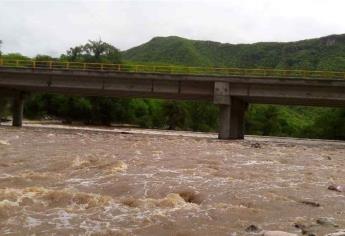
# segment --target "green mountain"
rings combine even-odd
[[[122,52],[122,56],[125,61],[131,62],[168,64],[173,64],[195,66],[237,67],[254,68],[306,69],[315,70],[330,70],[345,71],[345,34],[341,35],[332,35],[320,38],[284,43],[269,42],[249,44],[225,44],[217,42],[207,41],[191,40],[175,36],[163,37],[156,37],[146,43]]]

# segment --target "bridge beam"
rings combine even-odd
[[[19,127],[23,126],[22,125],[23,116],[24,102],[24,94],[23,92],[19,92],[14,98],[13,100],[12,113],[12,118],[13,116],[12,122],[12,126]]]
[[[218,138],[227,140],[230,139],[244,139],[244,122],[245,112],[247,108],[247,103],[239,98],[230,96],[230,87],[229,83],[223,82],[215,82],[214,97],[214,103],[218,105],[220,110],[219,113],[219,133]]]

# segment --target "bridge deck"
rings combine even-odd
[[[0,67],[0,88],[5,89],[26,91],[31,92],[51,92],[91,96],[111,96],[118,97],[122,96],[135,97],[147,97],[169,99],[202,100],[213,101],[215,83],[229,83],[229,89],[224,96],[233,96],[240,97],[250,103],[261,103],[297,105],[338,106],[345,106],[345,79],[317,78],[298,78],[247,76],[195,75],[185,74],[170,74],[142,72],[125,72],[82,70],[27,68],[22,68]]]

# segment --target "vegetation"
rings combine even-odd
[[[7,100],[4,100],[6,99],[0,97],[0,123],[1,121],[1,117],[5,115],[6,114],[4,114],[7,109],[7,104],[8,104]],[[0,39],[0,59],[2,55],[1,48],[2,42]]]
[[[66,53],[57,58],[44,55],[38,55],[34,58],[38,61],[54,60],[82,62],[130,63],[199,66],[262,68],[329,70],[345,71],[345,35],[333,35],[321,38],[288,43],[262,43],[233,45],[207,41],[190,40],[174,36],[168,37],[157,37],[146,43],[137,47],[121,52],[113,46],[101,41],[90,41],[86,44],[70,48]],[[61,118],[68,122],[75,120],[81,121],[87,124],[99,124],[108,125],[112,123],[128,123],[137,125],[141,127],[206,131],[215,131],[218,127],[218,108],[211,103],[165,101],[150,99],[123,99],[88,97],[74,97],[46,94],[31,95],[25,106],[25,115],[29,118],[38,118],[49,116]],[[291,107],[287,106],[251,105],[246,116],[246,133],[252,134],[337,139],[345,139],[345,109]],[[22,55],[14,53],[1,56],[7,59],[30,59]],[[3,101],[0,105],[3,109],[8,107],[7,103]]]
[[[84,62],[89,62],[108,63],[112,63],[116,64],[121,62],[121,56],[119,50],[113,46],[107,43],[100,40],[96,41],[89,40],[89,42],[84,45],[77,46],[69,49],[66,54],[61,56],[61,60],[69,61]]]
[[[321,38],[288,43],[268,43],[240,44],[236,45],[207,41],[190,40],[174,36],[166,37],[157,37],[146,43],[123,52],[122,56],[125,61],[154,63],[175,64],[195,66],[235,67],[252,68],[302,69],[317,70],[334,70],[345,71],[345,34],[343,35],[333,35]]]

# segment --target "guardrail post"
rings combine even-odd
[[[34,70],[36,67],[36,61],[32,61],[32,66]]]
[[[121,70],[121,65],[119,63],[117,67],[119,67],[117,69],[119,73]]]
[[[52,69],[52,61],[49,61],[49,69]]]
[[[20,61],[16,60],[16,67],[19,67],[19,62]]]
[[[101,71],[103,71],[104,70],[104,66],[102,62],[101,67]]]

